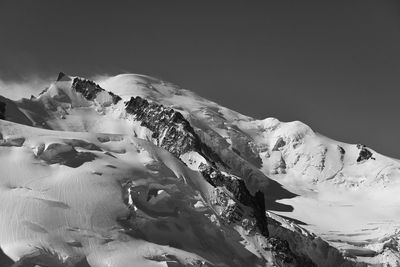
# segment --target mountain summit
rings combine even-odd
[[[376,264],[398,265],[400,261],[397,216],[400,211],[396,202],[400,173],[400,161],[383,156],[365,145],[344,143],[332,140],[317,133],[304,123],[297,121],[284,123],[274,118],[257,120],[216,104],[174,84],[144,75],[126,74],[102,78],[96,81],[67,75],[61,72],[56,81],[37,96],[15,102],[0,96],[0,247],[4,253],[0,254],[0,263],[14,261],[16,266],[248,266],[364,266]]]

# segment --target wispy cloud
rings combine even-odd
[[[36,96],[53,82],[55,78],[44,78],[36,76],[30,76],[21,81],[5,80],[0,77],[0,95],[8,98],[13,100],[17,100],[23,98],[28,98],[32,95]]]
[[[106,74],[94,74],[96,75],[92,75],[89,79],[95,81],[96,83],[100,83],[110,78],[111,76],[112,78],[112,75]]]

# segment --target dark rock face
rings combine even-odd
[[[238,202],[253,209],[253,215],[256,220],[256,224],[260,232],[263,236],[268,237],[268,230],[267,219],[265,215],[265,206],[264,197],[263,193],[258,191],[254,196],[250,194],[243,180],[221,173],[219,170],[211,166],[204,164],[199,165],[199,169],[203,176],[209,183],[215,187],[224,187],[233,194],[233,195]],[[237,212],[241,208],[237,207],[229,207],[229,215],[236,216]],[[235,217],[227,219],[235,221]]]
[[[155,139],[158,146],[162,147],[178,157],[187,152],[193,150],[199,150],[200,146],[199,142],[192,128],[179,112],[176,112],[172,109],[163,107],[162,105],[151,103],[144,99],[139,97],[132,97],[126,105],[126,111],[130,114],[135,115],[137,121],[141,121],[141,125],[149,129],[153,132],[152,138]]]
[[[87,162],[93,161],[96,157],[96,155],[90,152],[78,152],[73,146],[65,144],[57,143],[51,143],[45,150],[43,145],[38,149],[37,158],[45,161],[49,164],[58,164],[65,165],[69,167],[76,168]]]
[[[338,148],[340,155],[340,159],[342,163],[344,159],[344,157],[346,152],[344,148],[340,146],[338,146]]]
[[[129,114],[134,115],[136,120],[140,121],[141,125],[149,129],[153,132],[152,137],[155,144],[167,150],[178,158],[185,153],[189,151],[195,151],[202,155],[211,162],[217,163],[224,165],[220,159],[210,148],[203,144],[188,121],[184,118],[182,114],[170,108],[165,107],[162,105],[151,103],[140,97],[132,97],[126,104],[126,112]]]
[[[300,256],[293,253],[290,249],[290,247],[288,241],[275,238],[271,238],[270,237],[269,242],[271,244],[272,250],[273,251],[275,252],[275,256],[278,261],[284,266],[290,264],[295,266],[310,267],[314,267],[317,265],[310,260],[310,259],[303,255]]]
[[[278,222],[267,218],[265,212],[264,196],[262,192],[257,192],[254,196],[250,194],[245,185],[243,180],[223,173],[211,166],[204,164],[200,164],[199,169],[203,176],[209,183],[215,187],[225,187],[234,197],[235,203],[233,204],[222,205],[224,209],[220,217],[227,223],[237,223],[242,225],[245,230],[256,231],[268,239],[268,245],[263,249],[272,251],[273,254],[279,266],[295,266],[314,267],[316,265],[309,257],[298,251],[292,249],[290,243],[286,240],[281,239],[277,237],[270,237],[268,227],[270,223],[274,224],[278,224]],[[245,212],[242,205],[249,207],[252,211],[249,219],[248,212],[246,217]],[[225,194],[222,189],[218,194],[221,199],[225,198]]]
[[[93,100],[97,95],[99,93],[103,91],[105,89],[103,89],[98,85],[95,83],[91,81],[78,78],[75,78],[73,81],[72,88],[73,88],[78,92],[82,93],[82,94],[85,98],[89,100]]]
[[[20,103],[17,106],[16,102],[6,98],[0,95],[0,119],[1,119],[26,125],[31,126],[32,126],[32,121],[19,109],[25,105],[21,104],[25,102],[23,101],[30,101],[26,99],[22,99]]]
[[[60,72],[56,81],[67,81],[71,80],[70,77],[65,74],[66,73]]]
[[[286,143],[281,136],[276,142],[272,150],[273,151],[278,151],[279,149],[280,148],[286,145]]]
[[[0,119],[3,119],[4,121],[5,118],[6,104],[2,102],[0,102]]]
[[[74,78],[72,86],[72,88],[83,95],[87,100],[91,100],[95,99],[98,93],[106,91],[97,84],[92,81],[84,79],[78,78]],[[118,103],[121,99],[122,98],[117,95],[113,94],[112,92],[108,92],[112,97],[113,98],[113,102],[114,104]]]
[[[359,157],[357,158],[357,162],[359,162],[370,159],[375,159],[375,158],[371,156],[373,155],[372,152],[367,149],[365,145],[359,144],[357,144],[357,148],[361,149],[360,154],[359,152]]]
[[[8,267],[13,265],[14,263],[14,261],[5,254],[1,248],[0,249],[0,266]]]
[[[338,149],[341,155],[344,155],[346,152],[344,148],[340,146],[338,146]]]

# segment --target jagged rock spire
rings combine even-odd
[[[58,76],[56,81],[70,81],[71,79],[71,77],[67,75],[63,72],[60,72],[58,75]]]
[[[61,71],[58,75],[57,81],[61,81],[66,75],[66,74],[62,72]]]

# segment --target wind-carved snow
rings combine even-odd
[[[82,78],[60,74],[59,79],[38,96],[14,102],[0,97],[0,117],[16,124],[0,120],[1,197],[2,213],[0,244],[3,251],[14,260],[29,263],[39,260],[73,265],[78,263],[93,266],[126,266],[134,261],[137,266],[165,266],[173,264],[208,266],[223,264],[230,266],[352,266],[354,260],[372,263],[386,263],[396,266],[398,258],[398,213],[396,196],[400,166],[398,161],[383,156],[366,146],[345,144],[322,136],[300,121],[285,123],[273,118],[256,120],[228,109],[168,82],[142,75],[127,74],[103,78],[96,83]],[[347,259],[320,237],[342,250]],[[18,168],[15,162],[24,162],[24,168]],[[294,219],[284,219],[280,214]]]

